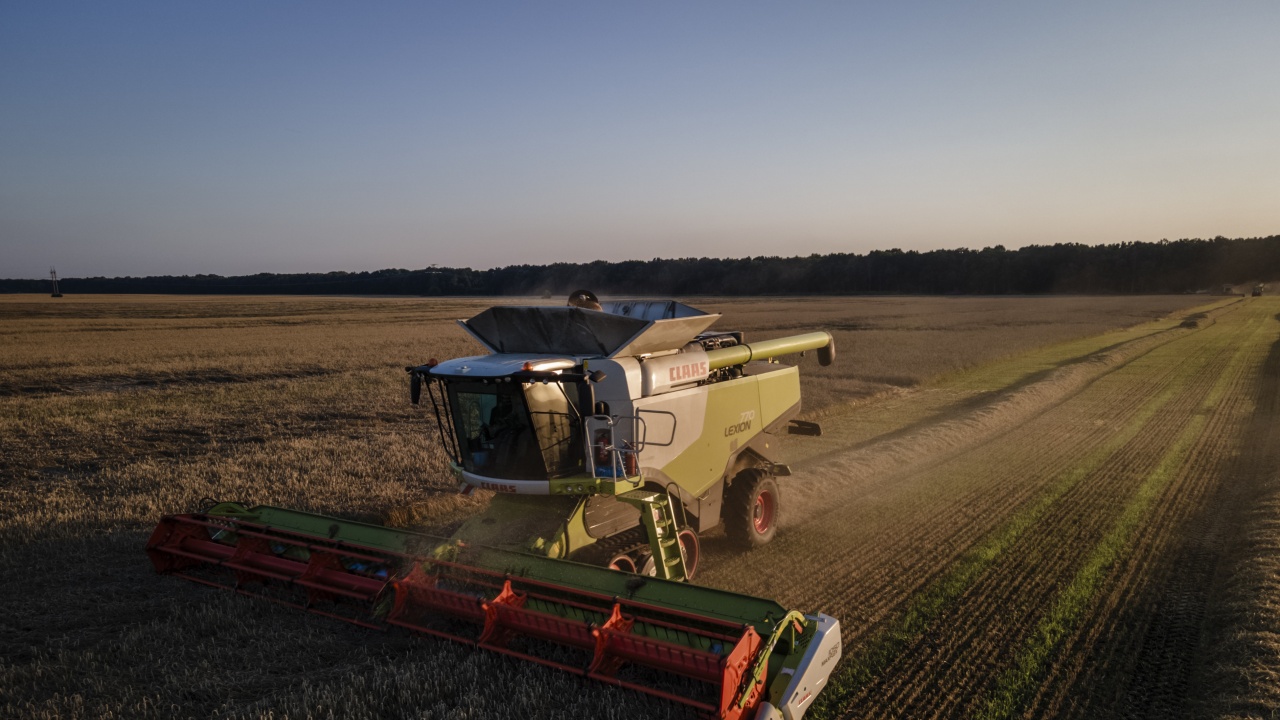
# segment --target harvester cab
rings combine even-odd
[[[816,425],[793,421],[801,406],[798,368],[774,362],[775,356],[816,350],[823,365],[833,361],[835,346],[825,331],[749,344],[741,333],[707,331],[719,317],[674,301],[614,301],[595,311],[571,307],[495,307],[459,324],[492,354],[410,367],[413,402],[426,395],[462,491],[480,488],[497,493],[487,510],[461,527],[454,539],[583,561],[679,581],[696,574],[700,534],[722,524],[733,541],[748,549],[768,542],[777,531],[781,497],[775,477],[790,471],[776,460],[780,432],[817,433]]]
[[[741,333],[708,332],[718,317],[673,301],[608,302],[599,310],[570,307],[495,307],[459,324],[491,353],[409,367],[412,402],[429,406],[462,492],[485,489],[496,493],[487,508],[448,538],[270,506],[216,503],[199,512],[163,517],[146,546],[155,570],[380,630],[395,628],[454,640],[682,703],[709,717],[799,720],[825,685],[841,654],[840,623],[829,615],[791,611],[773,601],[690,584],[698,566],[699,534],[723,523],[728,536],[747,549],[768,542],[776,531],[781,497],[775,477],[790,473],[776,458],[778,433],[818,434],[816,425],[795,420],[801,398],[797,370],[773,359],[815,349],[823,365],[835,358],[831,336],[824,331],[748,344]]]

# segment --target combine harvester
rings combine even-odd
[[[462,642],[683,703],[716,718],[801,718],[841,657],[839,623],[829,616],[791,611],[773,601],[688,584],[697,570],[700,534],[723,523],[730,540],[747,549],[767,543],[776,533],[780,496],[775,477],[790,471],[774,459],[780,433],[818,435],[817,425],[794,420],[801,402],[798,369],[774,362],[776,356],[815,350],[824,366],[834,359],[833,339],[825,331],[746,345],[742,334],[706,331],[719,317],[673,301],[607,302],[601,311],[567,307],[495,307],[459,324],[492,354],[409,367],[413,403],[425,394],[463,492],[481,488],[496,492],[489,506],[448,538],[272,507],[219,503],[201,512],[162,518],[146,548],[156,570],[381,630],[396,627]]]

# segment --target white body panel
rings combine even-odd
[[[602,359],[594,358],[584,361],[584,372],[588,374],[598,371],[604,372],[606,376],[603,380],[595,384],[595,393],[597,401],[604,401],[610,404],[610,415],[623,415],[614,405],[618,403],[629,403],[632,398],[640,397],[642,390],[642,377],[639,360],[629,358]]]

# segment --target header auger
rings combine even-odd
[[[818,434],[818,426],[794,420],[800,401],[798,370],[775,362],[775,356],[815,350],[824,365],[835,358],[831,335],[821,332],[748,344],[741,333],[706,332],[718,317],[675,302],[605,302],[601,311],[571,307],[495,307],[459,324],[492,354],[409,367],[412,402],[429,406],[463,493],[482,488],[496,492],[489,506],[448,538],[271,507],[220,503],[200,513],[164,517],[146,547],[157,570],[381,630],[394,627],[458,641],[665,698],[719,718],[801,718],[841,656],[839,623],[830,616],[789,611],[776,602],[688,584],[697,572],[700,534],[723,523],[728,537],[746,549],[768,543],[776,533],[781,499],[776,476],[790,473],[776,458],[778,433]]]

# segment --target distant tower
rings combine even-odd
[[[52,292],[51,297],[55,298],[59,298],[63,297],[62,293],[59,290],[57,277],[55,268],[51,267],[50,271],[50,275],[52,286]]]

